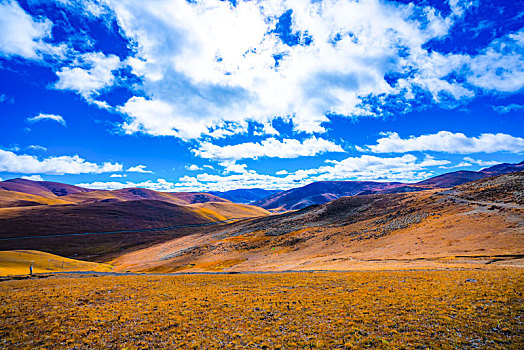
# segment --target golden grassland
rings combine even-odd
[[[89,262],[66,258],[56,255],[38,251],[30,250],[14,250],[12,251],[0,251],[0,276],[28,274],[30,265],[33,265],[33,273],[45,273],[61,271],[95,271],[102,272],[111,271],[112,266],[108,264]]]
[[[520,269],[493,269],[487,270],[433,271],[384,271],[218,275],[138,276],[111,276],[76,278],[52,277],[47,279],[6,281],[0,283],[0,348],[13,349],[204,349],[223,348],[274,349],[431,348],[524,349],[524,271]]]

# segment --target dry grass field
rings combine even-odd
[[[432,348],[447,349],[522,349],[524,345],[524,274],[522,269],[492,269],[488,270],[433,271],[389,271],[210,275],[146,276],[52,277],[38,280],[4,281],[0,283],[0,349],[202,349],[330,349],[393,348],[416,349]]]

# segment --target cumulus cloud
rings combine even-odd
[[[29,176],[22,176],[21,178],[28,180],[35,181],[44,181],[44,179],[39,175],[33,175]]]
[[[524,87],[524,29],[496,40],[481,54],[472,58],[467,62],[471,73],[467,77],[468,81],[472,84],[487,90],[493,90],[501,92],[516,92]]]
[[[407,154],[400,157],[388,157],[384,158],[370,155],[365,155],[358,157],[349,157],[340,161],[330,161],[328,165],[324,165],[317,168],[305,169],[300,169],[293,172],[278,172],[280,176],[261,174],[242,165],[240,171],[222,175],[203,173],[192,176],[183,176],[177,181],[168,181],[164,179],[158,179],[154,181],[119,183],[121,182],[99,182],[78,184],[83,187],[102,189],[115,189],[129,187],[142,187],[157,190],[174,192],[175,191],[222,191],[241,188],[287,189],[302,186],[315,181],[340,180],[400,181],[411,182],[422,180],[434,174],[428,168],[442,164],[448,164],[448,161],[427,157],[421,161],[415,155]]]
[[[145,165],[136,165],[138,166],[131,167],[127,169],[127,172],[131,172],[146,173],[153,173],[152,171],[148,170],[147,170]]]
[[[110,177],[113,178],[122,178],[127,177],[127,174],[111,174]]]
[[[203,169],[195,164],[192,164],[185,167],[185,168],[190,171],[196,171],[201,170]]]
[[[10,0],[0,3],[0,56],[4,56],[8,57],[15,56],[19,56],[28,59],[41,59],[43,54],[60,55],[64,48],[60,46],[52,46],[43,40],[51,36],[52,23],[46,18],[33,18],[23,10],[17,2]]]
[[[355,116],[380,114],[382,110],[371,107],[377,103],[387,106],[384,97],[392,96],[408,105],[417,99],[417,91],[429,92],[436,104],[442,101],[442,93],[458,100],[473,98],[478,90],[512,92],[522,88],[522,31],[498,38],[476,55],[444,54],[424,48],[428,41],[446,36],[456,20],[465,14],[472,2],[450,1],[452,13],[446,18],[433,8],[370,0],[358,1],[339,0],[316,2],[259,1],[239,2],[234,7],[228,2],[211,0],[195,2],[160,1],[151,4],[136,0],[124,2],[109,1],[123,33],[137,46],[137,54],[126,61],[136,75],[142,78],[144,90],[148,97],[133,97],[118,108],[127,117],[121,128],[128,133],[142,132],[154,135],[169,135],[184,138],[197,138],[203,134],[219,137],[245,131],[243,122],[250,120],[264,124],[276,117],[292,119],[295,130],[311,133],[324,131],[328,114]],[[284,38],[277,29],[282,27],[281,19],[287,15],[290,21],[290,28],[285,29],[294,40]],[[238,128],[226,129],[224,121],[232,122]],[[399,77],[394,83],[386,77],[393,75]],[[276,134],[274,129],[266,128],[263,132]],[[369,98],[382,95],[382,101]]]
[[[453,15],[446,19],[433,9],[371,1],[288,2],[280,1],[261,1],[239,2],[234,7],[228,2],[211,0],[195,2],[175,1],[158,1],[153,4],[137,1],[109,1],[123,33],[137,47],[137,54],[125,61],[143,81],[142,85],[148,97],[135,96],[118,108],[127,117],[121,128],[128,133],[142,132],[154,135],[169,135],[184,138],[196,138],[203,134],[220,137],[245,130],[242,121],[251,120],[267,125],[275,117],[292,118],[295,130],[307,132],[323,132],[328,113],[351,116],[373,114],[362,98],[372,95],[397,94],[416,85],[431,91],[436,96],[444,90],[458,98],[471,97],[472,92],[459,84],[445,80],[450,67],[457,67],[468,59],[430,54],[422,46],[430,40],[446,35],[455,17],[462,14],[466,7],[458,3],[453,5]],[[287,41],[274,29],[281,25],[279,18],[288,15],[291,21],[290,35],[301,39],[295,44]],[[389,72],[404,74],[409,70],[416,74],[393,88],[384,78]],[[223,121],[235,123],[240,127],[225,131]]]
[[[219,138],[246,132],[249,121],[264,126],[256,135],[279,135],[270,123],[275,117],[291,121],[296,132],[324,133],[331,114],[354,117],[387,114],[388,106],[397,104],[397,111],[409,111],[422,95],[431,97],[434,103],[446,103],[451,98],[459,101],[472,99],[479,93],[514,93],[524,87],[524,67],[523,63],[524,29],[498,38],[473,55],[446,53],[428,49],[428,42],[446,37],[453,26],[474,3],[470,1],[450,1],[451,14],[445,16],[430,6],[371,0],[291,1],[240,1],[235,4],[220,0],[186,1],[159,0],[152,3],[139,0],[117,1],[59,1],[62,6],[69,6],[89,17],[114,17],[133,54],[125,59],[99,52],[78,53],[56,72],[58,79],[54,88],[72,90],[101,108],[120,112],[124,119],[120,125],[123,132],[173,136],[185,139],[196,139],[204,135]],[[0,29],[0,53],[31,58],[39,57],[42,52],[59,49],[48,45],[43,40],[51,34],[52,23],[44,18],[31,17],[13,0],[2,5],[5,14]],[[104,90],[119,83],[113,72],[121,68],[130,69],[140,82],[133,86],[140,92],[115,106],[94,99]]]
[[[100,164],[88,162],[77,155],[71,156],[65,156],[49,157],[44,159],[40,159],[34,156],[26,155],[18,155],[12,152],[0,149],[0,172],[18,173],[27,174],[43,174],[56,175],[71,174],[94,173],[115,172],[122,171],[122,165],[117,163],[105,162]]]
[[[221,191],[239,188],[287,189],[302,186],[315,181],[340,180],[347,180],[400,181],[410,182],[425,179],[433,173],[425,168],[449,163],[448,161],[432,159],[430,163],[427,158],[420,162],[415,156],[407,154],[401,157],[383,158],[375,156],[365,155],[358,157],[349,157],[341,161],[330,161],[328,165],[310,169],[302,169],[292,172],[278,172],[277,176],[262,174],[246,169],[242,172],[228,175],[199,174],[195,176],[183,176],[174,186],[180,190],[188,191],[217,190]]]
[[[369,145],[364,148],[359,149],[363,151],[367,150],[376,153],[402,153],[416,151],[431,151],[462,154],[477,153],[512,152],[517,153],[524,152],[524,139],[519,137],[514,137],[510,135],[501,133],[494,134],[486,133],[476,137],[469,137],[461,133],[454,133],[447,131],[440,131],[439,133],[417,136],[411,136],[405,139],[401,138],[396,132],[385,133],[385,137],[378,139],[376,145]]]
[[[247,172],[246,167],[247,169],[247,164],[237,164],[236,161],[227,160],[220,163],[218,164],[223,167],[224,167],[224,173],[245,173]]]
[[[496,161],[488,161],[476,159],[474,159],[470,157],[464,157],[463,160],[468,163],[471,163],[476,164],[480,166],[487,167],[492,166],[498,164],[500,164],[500,162]]]
[[[167,181],[164,179],[157,179],[156,182],[150,180],[143,182],[128,182],[124,183],[118,182],[104,182],[82,183],[76,185],[78,186],[93,189],[103,189],[112,190],[126,188],[134,187],[145,188],[157,191],[173,192],[176,188],[174,183]]]
[[[75,91],[87,100],[92,100],[92,97],[96,95],[103,89],[113,85],[115,78],[112,72],[122,66],[119,58],[114,55],[105,55],[99,52],[86,53],[78,57],[74,65],[69,67],[64,67],[56,73],[59,79],[54,86],[56,89],[69,90]],[[97,101],[97,105],[102,107],[108,105],[101,102]]]
[[[64,126],[66,126],[66,122],[64,118],[62,116],[54,114],[45,114],[41,113],[36,116],[25,119],[30,123],[35,123],[39,121],[46,120],[50,120],[55,121],[63,125]]]
[[[235,160],[248,158],[255,159],[262,157],[283,158],[294,158],[304,156],[313,156],[328,152],[344,152],[343,148],[331,141],[320,138],[313,137],[301,141],[294,139],[284,139],[281,141],[274,138],[269,138],[259,142],[249,142],[235,145],[221,146],[215,145],[209,142],[202,142],[197,149],[191,151],[198,157],[211,159],[224,159]]]

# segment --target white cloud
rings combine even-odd
[[[113,178],[122,178],[127,177],[127,174],[111,174],[110,177]]]
[[[445,36],[456,18],[464,13],[468,3],[452,1],[453,14],[444,19],[435,9],[368,0],[356,1],[339,0],[316,2],[280,1],[259,1],[239,2],[235,7],[226,1],[209,0],[196,2],[174,1],[158,1],[154,3],[131,1],[109,1],[123,33],[136,45],[137,54],[126,61],[143,81],[143,87],[148,97],[133,97],[118,109],[127,117],[121,128],[128,133],[144,132],[153,135],[168,135],[188,139],[206,135],[221,137],[245,131],[243,122],[250,120],[266,125],[264,134],[278,134],[268,122],[276,117],[292,119],[295,130],[311,133],[324,131],[327,113],[351,116],[374,115],[364,99],[369,96],[403,95],[406,99],[415,99],[415,86],[430,92],[437,102],[441,93],[447,93],[458,99],[473,97],[474,93],[468,85],[448,81],[446,76],[470,63],[471,85],[484,86],[479,79],[491,73],[482,68],[483,58],[472,62],[469,56],[429,53],[423,47],[428,41]],[[310,45],[288,46],[274,31],[279,16],[292,8],[292,35],[311,37]],[[412,72],[412,76],[400,80],[397,86],[391,87],[384,77],[389,72],[402,74]]]
[[[152,171],[148,170],[146,170],[146,166],[144,165],[136,165],[138,166],[131,167],[126,170],[128,172],[148,173],[153,173]]]
[[[92,102],[92,97],[96,95],[103,89],[113,85],[115,78],[112,72],[122,66],[120,60],[117,56],[113,55],[106,56],[101,52],[96,53],[86,53],[78,57],[74,65],[69,67],[64,67],[56,73],[59,79],[54,86],[56,89],[71,90],[75,91],[87,100]],[[96,101],[97,105],[102,108],[107,108],[107,103]]]
[[[302,186],[315,181],[344,180],[395,181],[402,181],[411,182],[421,180],[431,176],[432,172],[426,171],[426,167],[450,162],[434,160],[431,165],[426,160],[419,162],[415,156],[407,154],[401,157],[384,158],[366,155],[359,157],[350,157],[340,161],[330,161],[333,165],[310,169],[303,169],[290,173],[280,173],[286,176],[275,176],[262,174],[246,169],[241,173],[226,175],[199,174],[193,177],[187,176],[182,177],[173,185],[181,191],[201,191],[216,190],[220,191],[243,188],[287,189]]]
[[[462,159],[466,162],[476,164],[480,166],[487,167],[499,164],[501,163],[497,161],[486,161],[482,160],[474,159],[470,157],[465,157]]]
[[[227,159],[231,160],[246,159],[256,159],[261,157],[284,158],[294,158],[304,156],[313,156],[328,152],[344,152],[342,147],[332,142],[321,138],[314,137],[301,141],[294,139],[284,139],[280,141],[274,138],[268,138],[258,143],[254,142],[250,142],[234,145],[222,146],[218,146],[208,142],[202,142],[197,149],[193,149],[192,152],[199,157],[211,159]]]
[[[50,120],[55,121],[63,125],[64,126],[66,126],[66,122],[62,116],[54,114],[45,114],[41,113],[37,115],[38,116],[27,118],[26,120],[31,123],[35,123],[39,121],[46,120]]]
[[[47,151],[47,148],[43,146],[37,145],[31,145],[26,148],[29,149],[36,151]]]
[[[476,137],[468,137],[462,133],[453,133],[446,131],[441,131],[435,134],[422,135],[417,137],[411,135],[408,139],[403,139],[395,132],[386,133],[385,137],[378,139],[376,145],[369,145],[359,150],[368,150],[375,153],[402,153],[416,151],[431,151],[463,154],[474,153],[514,152],[515,153],[524,152],[524,138],[516,137],[506,134],[500,133],[494,134],[486,133]]]
[[[135,187],[153,189],[151,190],[159,191],[172,192],[176,189],[175,184],[164,179],[157,179],[156,183],[150,180],[143,182],[128,182],[124,183],[118,182],[104,182],[82,183],[76,185],[78,186],[93,189],[104,189],[113,190],[118,189]]]
[[[524,87],[524,28],[518,32],[496,40],[480,55],[474,57],[469,60],[468,65],[471,70],[471,74],[467,78],[469,83],[487,90],[493,90],[503,92],[516,92]]]
[[[434,156],[426,155],[425,158],[420,164],[421,167],[441,166],[443,165],[450,164],[451,162],[447,160],[438,160],[433,157]]]
[[[44,181],[44,179],[39,175],[32,175],[30,176],[22,176],[21,178],[33,181]]]
[[[51,46],[42,40],[51,35],[52,24],[48,19],[31,18],[14,0],[1,4],[4,17],[0,22],[0,51],[5,55],[20,55],[27,58],[40,58],[43,53],[62,54],[68,50],[72,63],[56,72],[58,79],[54,87],[74,91],[101,108],[122,113],[124,120],[120,126],[124,132],[174,136],[184,139],[196,139],[204,135],[220,138],[246,132],[249,120],[263,127],[254,131],[254,135],[279,135],[270,122],[277,117],[292,122],[295,132],[324,133],[330,114],[354,117],[385,114],[394,99],[406,112],[421,95],[429,92],[435,103],[450,103],[449,98],[461,101],[474,98],[482,89],[484,93],[515,92],[524,87],[523,30],[498,38],[474,55],[439,53],[425,48],[429,41],[445,37],[453,25],[475,2],[450,0],[451,14],[446,17],[430,6],[371,0],[291,1],[279,0],[238,2],[234,7],[230,2],[217,0],[191,1],[158,0],[153,3],[139,0],[73,1],[58,0],[62,6],[70,6],[91,17],[115,16],[121,31],[135,52],[123,62],[116,56],[94,52],[79,54],[64,46]],[[95,99],[102,91],[119,83],[112,71],[129,67],[142,81],[134,87],[141,93],[116,107]],[[275,30],[279,17],[292,9],[290,35],[300,39],[300,45],[288,45]],[[395,83],[385,78],[391,73],[400,77]]]
[[[194,164],[192,164],[190,165],[185,167],[187,170],[191,171],[195,171],[202,170],[202,168]]]
[[[41,160],[34,156],[26,155],[18,155],[12,152],[0,149],[0,172],[18,173],[27,174],[45,174],[56,175],[71,174],[94,173],[115,172],[122,171],[122,165],[117,163],[105,162],[102,164],[98,164],[86,161],[77,155],[71,156],[65,156],[49,157]]]
[[[224,173],[245,173],[247,172],[246,167],[247,169],[247,164],[236,164],[236,161],[227,160],[220,163],[219,164],[219,165],[224,167]]]
[[[42,40],[51,36],[52,23],[46,18],[40,18],[36,20],[24,11],[16,1],[8,1],[0,2],[0,55],[9,57],[12,56],[19,56],[29,59],[41,59],[43,54],[58,55],[62,53],[63,47],[59,46],[54,47]]]
[[[450,166],[441,166],[438,168],[445,169],[450,169],[461,168],[468,167],[472,166],[472,164],[467,162],[460,162],[460,163]]]
[[[340,161],[331,161],[329,166],[323,166],[311,169],[302,169],[289,173],[280,173],[286,176],[276,176],[260,174],[255,171],[246,169],[242,164],[242,172],[223,175],[217,175],[202,173],[195,176],[183,176],[176,182],[169,181],[162,179],[137,183],[131,182],[122,183],[118,182],[96,182],[89,184],[78,184],[83,187],[103,189],[115,189],[129,187],[142,187],[157,190],[174,192],[175,191],[221,191],[242,188],[288,189],[302,186],[315,181],[340,180],[398,181],[412,182],[424,179],[433,174],[425,168],[442,164],[446,164],[450,162],[427,157],[421,162],[415,156],[407,154],[400,157],[381,158],[376,156],[364,155],[360,157],[350,157]]]

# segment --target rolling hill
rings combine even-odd
[[[113,261],[119,270],[155,271],[271,271],[288,270],[386,268],[436,268],[457,267],[474,264],[507,265],[524,265],[524,171],[483,179],[445,190],[439,189],[409,193],[381,194],[344,197],[322,205],[311,206],[297,211],[247,220],[183,237],[145,249],[125,254]]]
[[[30,194],[13,191],[4,190],[0,190],[0,208],[9,208],[20,207],[33,206],[46,205],[67,204],[71,203],[58,197],[53,198],[45,197],[37,195]]]
[[[162,192],[141,188],[124,188],[126,189],[114,190],[98,190],[86,192],[76,193],[62,197],[62,199],[75,203],[86,203],[116,201],[143,200],[157,200],[181,205],[185,205],[197,203],[214,202],[227,202],[227,200],[207,193],[185,192],[174,193]]]
[[[202,214],[198,209],[155,200],[133,200],[131,201],[91,203],[45,206],[21,208],[15,212],[11,211],[0,211],[0,237],[5,238],[21,236],[46,235],[124,230],[146,229],[188,224],[201,224],[217,220]]]
[[[270,214],[264,209],[248,205],[237,204],[207,193],[168,193],[139,188],[129,188],[118,190],[90,190],[79,187],[56,183],[18,179],[1,182],[0,199],[0,250],[13,249],[35,249],[57,254],[104,260],[105,256],[118,253],[126,249],[134,249],[163,241],[189,233],[199,231],[200,227],[188,227],[157,231],[143,231],[145,230],[176,226],[207,224],[233,218],[246,218]],[[87,232],[92,233],[109,232],[113,231],[134,231],[84,235]]]
[[[4,190],[36,195],[47,198],[55,198],[72,194],[93,191],[93,190],[71,185],[54,182],[28,180],[20,178],[16,178],[0,182],[0,189]]]
[[[383,182],[361,181],[324,181],[320,182],[315,182],[299,188],[292,189],[274,194],[261,200],[254,202],[254,204],[266,209],[289,210],[301,209],[308,206],[318,204],[323,204],[341,197],[358,195],[364,192],[368,194],[376,191],[391,189],[406,185],[398,182]]]

